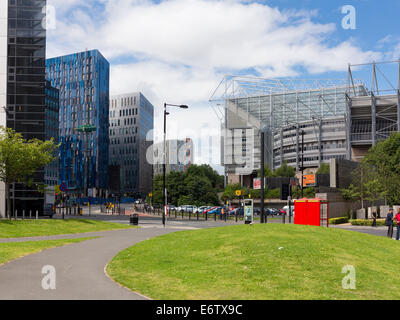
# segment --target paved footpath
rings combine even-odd
[[[146,228],[132,229],[66,236],[45,237],[24,239],[18,239],[21,241],[47,239],[56,239],[75,238],[93,236],[99,236],[99,238],[79,243],[42,251],[41,253],[33,254],[0,266],[0,300],[9,300],[14,299],[25,300],[142,300],[146,298],[114,283],[105,273],[104,269],[111,259],[121,251],[139,242],[168,233],[180,231],[178,228],[169,228],[150,227]],[[41,285],[43,277],[42,268],[47,265],[54,266],[56,270],[56,290],[44,290]],[[15,240],[9,239],[0,242],[15,242]]]

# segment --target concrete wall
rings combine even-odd
[[[345,201],[342,196],[340,192],[329,192],[325,193],[318,193],[316,194],[316,198],[329,201],[329,218],[334,218],[347,216],[349,209],[351,213],[356,210],[360,208],[360,204],[349,201]]]

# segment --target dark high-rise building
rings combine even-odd
[[[60,124],[59,130],[60,140],[60,182],[66,184],[70,193],[83,194],[88,187],[91,191],[89,195],[99,196],[103,190],[103,196],[108,188],[109,136],[108,137],[109,121],[109,63],[98,50],[92,50],[49,59],[46,62],[46,75],[52,86],[59,89],[60,99],[60,112],[59,116]],[[90,133],[81,133],[82,126],[90,126],[95,130]]]
[[[45,139],[45,57],[46,45],[45,10],[46,0],[0,0],[0,119],[0,125],[9,127],[23,134],[24,138],[28,139],[37,138],[41,140]],[[42,211],[44,196],[37,191],[36,187],[30,187],[18,183],[12,191],[12,211],[18,210],[20,214],[24,210]],[[6,208],[5,199],[5,185],[0,184],[0,216],[4,216]],[[39,170],[33,179],[35,184],[44,184],[44,170]]]

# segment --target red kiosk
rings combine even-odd
[[[305,225],[325,227],[329,227],[329,210],[328,201],[319,199],[302,199],[300,200],[295,200],[295,216],[294,223],[297,225]]]

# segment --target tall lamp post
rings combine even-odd
[[[89,149],[89,138],[90,134],[96,131],[98,129],[94,126],[89,124],[76,128],[77,133],[78,132],[86,135],[86,148],[85,152],[86,156],[85,166],[86,176],[86,196],[88,197],[89,205],[89,217],[91,214],[91,207],[89,199]]]
[[[168,106],[181,108],[182,109],[186,109],[190,108],[186,105],[177,105],[164,103],[164,134],[163,155],[163,194],[164,206],[164,210],[162,218],[162,222],[164,227],[166,226],[166,219],[168,200],[167,202],[166,177],[166,138],[167,116],[170,114],[166,111]]]

